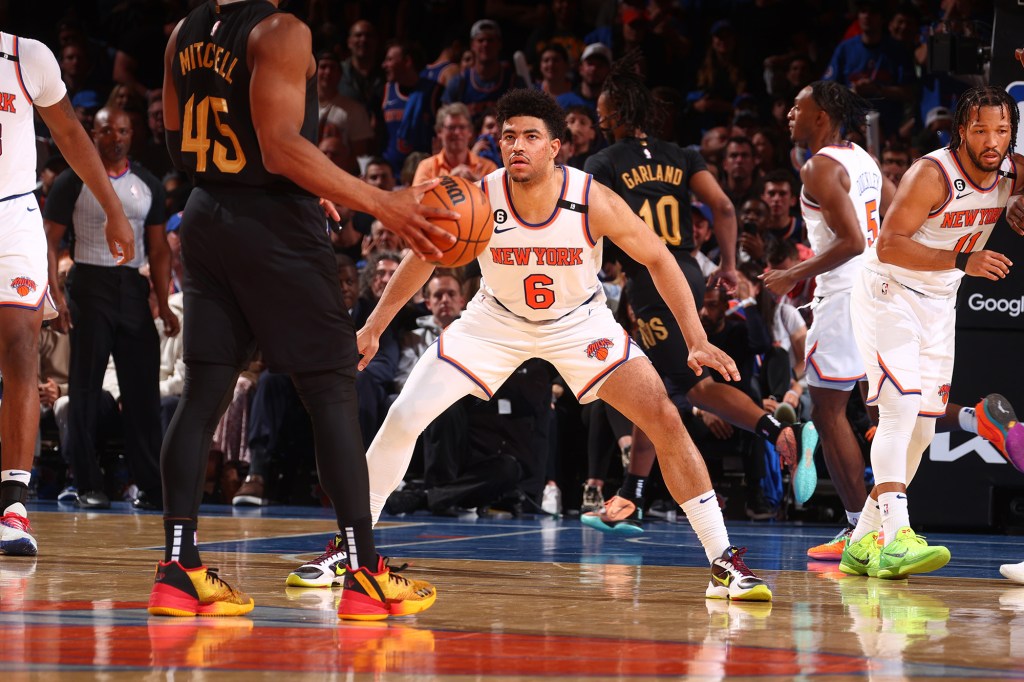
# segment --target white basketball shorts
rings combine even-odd
[[[865,375],[865,369],[853,335],[850,307],[850,291],[843,291],[819,298],[813,308],[814,318],[807,336],[807,383],[812,386],[845,391],[851,390]]]
[[[44,319],[53,319],[57,314],[49,295],[48,287],[47,244],[40,210],[35,196],[30,193],[0,202],[0,306],[37,310],[44,306]]]

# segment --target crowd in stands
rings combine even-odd
[[[914,159],[947,143],[957,96],[978,81],[928,70],[928,35],[946,30],[989,37],[993,9],[986,2],[733,0],[709,3],[680,0],[479,0],[475,2],[344,2],[309,0],[288,6],[312,28],[319,114],[318,147],[337,165],[380,188],[393,189],[445,174],[476,181],[500,166],[493,104],[508,89],[527,86],[549,92],[567,112],[560,162],[577,168],[606,144],[595,102],[614,61],[632,52],[663,114],[655,135],[698,150],[736,209],[741,283],[734,293],[713,286],[698,304],[709,337],[737,360],[748,397],[786,421],[806,419],[810,413],[803,375],[805,336],[812,314],[813,282],[804,282],[780,301],[761,286],[758,275],[769,268],[784,268],[812,255],[800,215],[800,167],[807,153],[791,144],[786,116],[796,93],[815,79],[834,79],[871,101],[879,116],[846,135],[876,155],[886,176],[897,184]],[[387,511],[456,514],[471,510],[597,509],[605,486],[620,477],[630,453],[630,423],[600,402],[582,410],[547,363],[527,362],[488,403],[466,397],[425,432],[405,485],[389,499]],[[154,331],[181,321],[182,266],[176,229],[192,184],[172,167],[164,142],[161,57],[171,28],[199,0],[134,0],[87,14],[68,1],[65,15],[8,17],[9,30],[47,42],[56,53],[71,102],[84,127],[101,144],[101,126],[114,116],[128,132],[126,154],[140,176],[159,178],[144,233],[152,264],[132,263],[151,283]],[[158,427],[166,428],[182,386],[181,336],[152,333],[159,341],[159,403],[128,401],[137,370],[112,366],[104,381],[105,356],[87,378],[68,377],[68,337],[45,331],[40,374],[43,443],[62,451],[78,439],[66,468],[62,500],[94,508],[126,494],[141,508],[159,508],[159,486],[152,480]],[[289,378],[263,370],[257,352],[215,434],[206,487],[207,501],[241,505],[318,504],[309,422]],[[417,358],[475,295],[480,270],[472,264],[456,270],[439,270],[391,327],[357,385],[363,441],[369,444]],[[683,405],[685,420],[717,479],[742,469],[744,490],[736,514],[761,519],[782,517],[788,506],[780,471],[761,443],[709,413]],[[357,327],[368,317],[406,249],[374,216],[339,207],[341,221],[324,220],[338,258],[340,286]],[[37,120],[40,167],[37,193],[49,227],[67,228],[57,247],[62,272],[80,292],[89,270],[80,221],[65,193],[69,171]],[[714,272],[718,254],[709,207],[692,203],[696,256],[706,275]],[[634,327],[628,304],[629,283],[613,260],[602,271],[609,306],[638,335],[658,332]],[[86,431],[75,430],[75,397],[90,401]],[[100,349],[126,364],[135,357],[120,344]],[[128,477],[114,475],[118,449],[130,465]],[[168,271],[155,263],[167,249],[169,282],[151,282]]]

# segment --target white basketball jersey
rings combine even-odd
[[[840,163],[845,169],[849,178],[849,197],[868,245],[873,244],[879,230],[879,211],[881,200],[882,175],[877,163],[866,151],[854,143],[847,142],[843,145],[827,146],[818,151],[816,156],[826,156]],[[815,254],[823,252],[837,239],[835,233],[825,222],[819,205],[807,197],[805,192],[801,189],[801,210],[807,229],[809,244]],[[851,289],[855,275],[859,272],[862,261],[862,254],[831,270],[816,276],[815,296],[823,296]]]
[[[497,169],[482,180],[483,189],[489,197],[494,219],[494,230],[488,246],[478,257],[482,274],[481,291],[518,316],[534,321],[556,320],[590,300],[603,301],[605,296],[597,274],[601,270],[602,245],[590,235],[587,210],[587,202],[592,176],[575,168],[561,167],[554,170],[564,178],[560,199],[549,218],[540,224],[527,223],[517,213],[510,197],[505,169]]]
[[[66,92],[55,57],[45,45],[35,40],[21,38],[5,33],[0,33],[0,199],[33,191],[37,180],[37,161],[33,106],[49,107],[59,102]]]
[[[969,253],[983,249],[1014,188],[1014,180],[1001,175],[987,188],[976,186],[963,169],[957,156],[945,147],[923,156],[918,162],[937,164],[944,176],[948,193],[945,203],[930,213],[921,227],[911,238],[924,245],[936,249]],[[880,274],[888,276],[911,289],[928,296],[943,298],[955,296],[964,272],[956,268],[937,271],[917,271],[879,262],[875,249],[870,249],[865,262],[866,267]],[[1005,158],[1001,167],[1004,172],[1013,173],[1013,160]]]

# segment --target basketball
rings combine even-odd
[[[443,267],[457,267],[467,264],[479,255],[486,247],[492,234],[493,222],[489,200],[477,184],[460,177],[443,176],[439,185],[424,194],[421,200],[423,205],[453,210],[460,214],[460,219],[432,218],[431,222],[456,236],[457,240],[454,244],[443,244],[433,241],[442,252],[442,256],[430,262]]]

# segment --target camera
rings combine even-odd
[[[948,33],[936,33],[928,37],[928,70],[933,73],[944,73],[966,75],[973,75],[983,74],[985,65],[991,58],[991,45],[982,45],[982,41],[978,37]]]
[[[741,228],[743,233],[748,234],[756,235],[759,231],[758,227],[755,223],[748,221],[742,223]]]

